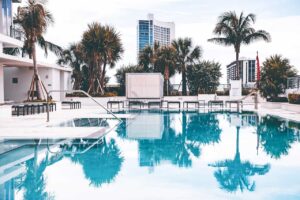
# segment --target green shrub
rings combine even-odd
[[[288,94],[288,99],[289,103],[294,104],[300,104],[300,94],[295,93],[292,93]]]
[[[94,97],[111,97],[118,96],[117,92],[107,92],[103,95],[99,94],[94,94],[90,96]],[[66,97],[88,97],[84,94],[79,92],[75,92],[73,93],[68,93],[67,92]]]
[[[267,101],[270,102],[288,102],[288,99],[285,97],[274,97],[272,98],[267,98]]]

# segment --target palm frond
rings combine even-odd
[[[233,45],[234,40],[233,42],[230,38],[220,37],[216,37],[218,38],[211,38],[207,40],[210,42],[212,42],[217,44],[221,44],[227,46]]]
[[[257,31],[252,33],[246,36],[243,40],[243,41],[245,44],[249,44],[254,41],[263,40],[267,42],[270,42],[271,41],[271,37],[269,33],[263,30],[259,30]]]
[[[38,44],[39,44],[41,48],[43,48],[45,52],[45,56],[49,55],[48,54],[48,50],[49,50],[54,53],[54,54],[58,56],[62,54],[62,50],[63,51],[61,47],[55,44],[45,40],[43,37],[38,37]]]

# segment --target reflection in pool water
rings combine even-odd
[[[6,153],[0,155],[0,199],[84,199],[98,199],[99,195],[104,198],[115,199],[157,199],[161,197],[165,199],[198,199],[202,197],[208,199],[230,199],[234,198],[259,199],[268,199],[288,197],[290,199],[298,199],[300,192],[300,183],[293,181],[300,171],[300,163],[297,159],[300,155],[299,136],[300,124],[269,116],[261,117],[253,113],[206,113],[184,112],[175,113],[163,112],[151,113],[143,112],[138,114],[134,120],[128,119],[113,132],[101,139],[47,140],[18,141],[4,140],[1,144],[2,148],[7,149],[11,146],[15,147]],[[277,193],[272,190],[274,188],[281,190]],[[284,177],[286,181],[278,181]]]

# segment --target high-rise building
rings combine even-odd
[[[137,31],[137,51],[138,53],[142,50],[147,46],[152,46],[156,42],[160,44],[162,46],[170,45],[173,39],[174,41],[175,37],[175,26],[174,22],[165,22],[159,21],[154,19],[154,15],[152,14],[148,14],[148,19],[144,20],[138,20]]]
[[[230,84],[230,80],[242,80],[242,85],[243,83],[244,87],[255,87],[256,82],[257,78],[256,60],[254,59],[250,59],[242,58],[238,61],[239,63],[239,68],[237,65],[236,61],[234,61],[228,65],[227,66],[227,83]]]

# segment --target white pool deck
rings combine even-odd
[[[59,110],[54,112],[50,112],[50,122],[47,122],[47,114],[45,113],[25,116],[15,116],[7,118],[3,117],[0,117],[0,139],[31,139],[33,138],[38,139],[51,138],[55,139],[64,138],[98,138],[105,134],[108,130],[107,128],[91,127],[57,127],[53,126],[65,121],[71,120],[75,118],[114,118],[113,115],[100,113],[98,108],[84,108],[86,109],[70,110]],[[132,118],[134,115],[122,114],[117,114],[117,117],[122,118]]]
[[[104,114],[103,110],[99,112],[99,107],[93,107],[89,106],[76,110],[60,110],[50,113],[50,122],[46,122],[47,118],[46,113],[33,115],[14,117],[0,117],[0,139],[14,139],[51,138],[55,139],[62,138],[99,138],[108,132],[107,128],[91,127],[52,127],[50,126],[76,118],[115,118],[110,114]],[[300,122],[300,105],[295,105],[279,103],[268,103],[259,103],[258,110],[254,110],[254,105],[246,105],[243,110],[252,111],[257,112],[260,116],[271,115],[281,117],[286,119]],[[122,118],[134,118],[135,114],[116,114],[117,117]]]

